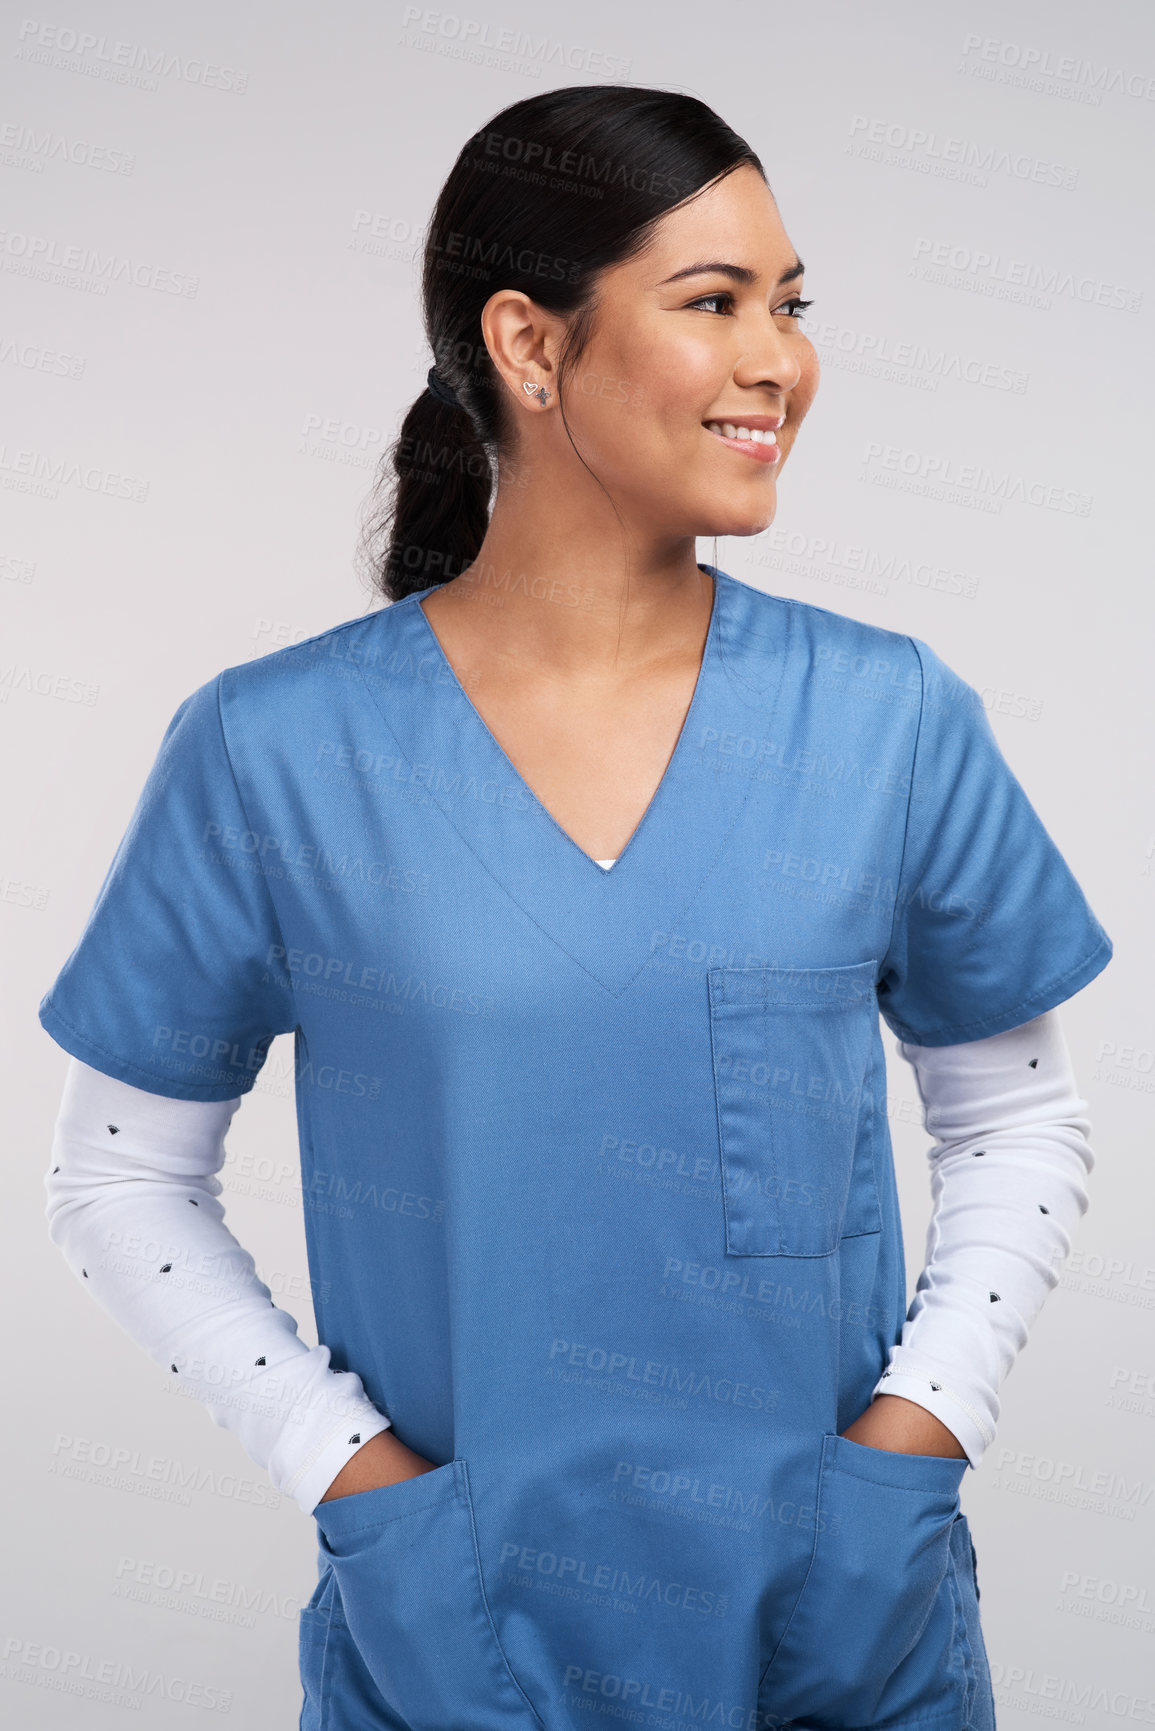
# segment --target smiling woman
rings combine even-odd
[[[298,1646],[308,1731],[572,1731],[595,1711],[723,1726],[993,1731],[993,1700],[960,1481],[993,1440],[998,1392],[1085,1205],[1090,1152],[1054,1009],[1106,966],[1113,946],[999,749],[979,697],[923,640],[763,592],[696,558],[697,536],[754,535],[774,521],[779,480],[819,381],[803,322],[802,267],[754,151],[700,100],[655,89],[600,85],[552,91],[507,108],[463,146],[436,204],[423,262],[424,316],[435,363],[402,425],[366,520],[364,548],[384,607],[218,676],[180,703],[83,935],[40,1008],[43,1025],[74,1058],[48,1180],[52,1229],[80,1279],[188,1387],[228,1391],[211,1410],[316,1521],[319,1571]],[[302,1197],[320,1346],[309,1351],[225,1227],[217,1196],[225,1130],[278,1032],[296,1039]],[[933,1250],[909,1310],[880,1018],[898,1036],[935,1124]],[[375,879],[316,866],[316,857],[389,862]]]
[[[554,470],[585,466],[584,484],[550,537],[566,544],[570,520],[583,523],[591,490],[602,491],[591,540],[605,552],[606,513],[648,481],[657,522],[670,527],[671,506],[690,512],[696,534],[753,533],[774,518],[772,479],[788,453],[818,384],[817,356],[801,329],[803,266],[787,237],[761,164],[751,148],[699,101],[656,91],[576,88],[532,99],[507,110],[466,144],[447,180],[431,218],[423,275],[424,324],[436,359],[429,384],[406,416],[365,540],[382,593],[392,600],[478,566],[502,570],[510,553],[503,487],[562,502],[549,486]],[[575,164],[573,186],[527,187],[502,162],[547,152]],[[704,429],[759,466],[711,459],[696,443]],[[540,424],[521,412],[517,392],[542,390]],[[455,262],[460,255],[491,262],[464,275]],[[736,438],[742,430],[775,433],[773,441]],[[623,532],[612,557],[628,556],[632,537]],[[492,514],[494,470],[501,484]],[[602,198],[579,197],[593,184]]]
[[[758,157],[700,102],[660,92],[574,88],[517,104],[465,146],[439,197],[430,226],[423,276],[425,324],[436,360],[429,385],[406,415],[362,542],[383,597],[396,600],[421,591],[423,611],[476,710],[545,809],[577,846],[594,858],[622,853],[649,807],[687,715],[699,668],[712,592],[694,558],[694,537],[758,533],[774,520],[779,475],[818,387],[817,355],[802,328],[802,264],[784,228]],[[565,159],[565,140],[577,134],[576,162],[607,194],[601,202],[534,191],[493,171],[513,139]],[[491,270],[462,276],[445,264],[459,252],[493,258]],[[537,606],[546,584],[552,596],[581,590],[581,607]]]

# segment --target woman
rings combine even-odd
[[[803,273],[755,154],[702,102],[665,91],[594,85],[515,103],[465,145],[437,202],[424,255],[424,315],[435,362],[395,447],[396,489],[370,528],[386,607],[218,676],[181,703],[81,940],[41,1007],[43,1025],[73,1057],[48,1180],[52,1234],[95,1294],[317,1520],[320,1579],[299,1628],[305,1727],[571,1727],[595,1710],[649,1724],[992,1727],[994,1712],[960,1479],[991,1442],[1004,1378],[1086,1205],[1087,1130],[1055,1008],[1103,970],[1113,947],[997,746],[977,694],[923,641],[758,591],[695,559],[695,537],[757,534],[775,518],[778,479],[817,388],[816,356],[799,323]],[[320,1347],[308,1350],[221,1219],[223,1135],[276,1033],[295,1031],[303,1196]],[[929,1258],[908,1311],[879,1011],[913,1066],[935,1137]]]

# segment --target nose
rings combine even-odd
[[[771,314],[767,313],[759,329],[757,340],[750,343],[734,370],[735,383],[744,388],[763,386],[781,392],[790,391],[798,382],[803,368],[797,332],[781,330]]]

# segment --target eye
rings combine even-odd
[[[775,316],[782,315],[798,320],[804,312],[814,304],[814,300],[792,297],[775,310]],[[724,302],[727,313],[733,309],[734,296],[725,290],[700,297],[687,305],[691,308],[697,308],[711,302]]]
[[[689,307],[700,307],[704,302],[717,301],[725,302],[731,308],[733,304],[733,295],[725,291],[720,291],[703,296],[688,304]]]

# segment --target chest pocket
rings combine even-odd
[[[881,1230],[873,1163],[873,1061],[878,1027],[876,959],[829,969],[708,969],[709,1010],[721,1163],[726,1253],[747,1256],[825,1256],[836,1250],[840,1237]]]

